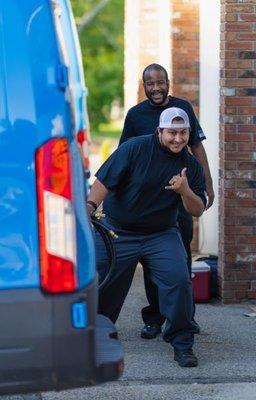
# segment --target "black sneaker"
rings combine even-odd
[[[192,326],[192,332],[195,334],[200,334],[200,330],[201,330],[199,325],[193,318],[191,322]]]
[[[174,360],[178,362],[179,366],[184,367],[195,367],[198,365],[198,361],[196,356],[194,354],[192,349],[188,350],[181,351],[175,350],[174,351]]]
[[[156,324],[151,324],[153,325],[145,325],[141,331],[141,338],[146,339],[152,339],[157,337],[161,332],[161,328],[160,326]]]

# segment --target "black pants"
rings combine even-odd
[[[141,309],[141,313],[143,321],[146,325],[150,325],[155,324],[161,325],[165,322],[165,317],[161,315],[159,308],[159,301],[158,290],[157,286],[153,283],[149,276],[149,271],[143,267],[144,275],[144,281],[146,294],[149,305]],[[178,219],[182,240],[187,254],[187,265],[190,276],[191,276],[192,257],[191,252],[190,244],[192,240],[193,236],[193,220],[191,215],[187,213],[182,205],[179,210]],[[193,304],[193,315],[195,311],[195,306]]]
[[[109,281],[99,294],[99,298],[98,311],[115,322],[118,317],[132,281],[136,267],[139,261],[150,273],[151,280],[158,286],[159,304],[160,311],[166,320],[163,330],[163,339],[168,342],[177,350],[188,350],[192,348],[194,339],[193,334],[193,327],[191,323],[193,308],[191,280],[187,268],[187,256],[182,241],[180,233],[177,227],[173,227],[161,232],[143,234],[124,230],[117,224],[113,225],[110,219],[106,218],[104,222],[110,229],[114,229],[118,237],[115,241],[116,257],[116,266]],[[104,279],[108,265],[108,258],[105,246],[99,234],[96,231],[95,236],[97,267],[100,282]],[[174,250],[169,252],[169,246]]]

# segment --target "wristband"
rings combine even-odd
[[[89,201],[88,199],[87,204],[91,205],[94,209],[95,212],[98,207],[96,203],[90,200]]]

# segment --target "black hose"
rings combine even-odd
[[[107,273],[102,282],[99,282],[99,291],[102,291],[106,285],[109,281],[112,275],[116,265],[116,253],[113,238],[114,234],[115,233],[110,230],[102,223],[101,223],[99,219],[92,215],[91,220],[91,221],[94,227],[99,233],[105,245],[109,261],[109,268]]]

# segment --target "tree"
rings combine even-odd
[[[108,121],[110,114],[111,106],[114,100],[118,100],[123,104],[123,66],[124,62],[123,49],[124,13],[124,0],[110,0],[94,15],[79,33],[80,41],[83,57],[83,61],[86,84],[89,90],[88,105],[90,120],[92,129],[97,129],[100,123]],[[95,7],[101,3],[101,1],[95,2],[95,0],[71,0],[72,5],[75,17],[80,17],[92,14]]]

